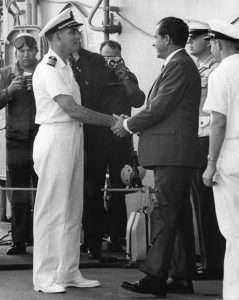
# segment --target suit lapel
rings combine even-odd
[[[174,55],[167,65],[162,68],[161,71],[160,75],[158,77],[154,82],[148,94],[146,107],[148,107],[150,106],[150,102],[152,98],[153,98],[156,93],[156,89],[157,90],[163,75],[170,64],[173,60],[178,59],[178,56],[185,55],[186,53],[184,49]]]
[[[164,73],[164,72],[166,68],[165,66],[163,70],[160,74],[156,79],[150,89],[148,95],[147,99],[147,103],[146,107],[148,107],[150,103],[150,99],[152,98],[151,96],[155,94],[156,89],[157,89],[163,73]]]

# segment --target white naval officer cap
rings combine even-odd
[[[206,22],[201,20],[189,18],[186,18],[186,21],[188,25],[189,29],[189,37],[193,38],[198,36],[200,35],[207,34],[209,29],[209,24]]]
[[[214,38],[223,40],[227,40],[239,42],[239,30],[238,26],[222,20],[215,19],[208,22],[210,27],[209,33],[207,37],[204,39],[210,39]]]
[[[40,32],[39,34],[41,37],[47,34],[48,33],[52,32],[52,33],[60,30],[65,28],[78,27],[82,25],[84,25],[83,24],[76,21],[73,14],[71,9],[70,8],[66,8],[68,9],[65,9],[56,16],[49,20],[47,24],[46,24]]]

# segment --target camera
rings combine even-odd
[[[122,57],[115,56],[113,57],[105,57],[106,59],[107,65],[110,70],[114,70],[120,65],[124,65],[124,61]]]
[[[23,76],[23,80],[24,86],[25,87],[27,91],[32,91],[32,75],[33,74],[24,72]]]

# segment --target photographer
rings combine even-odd
[[[16,50],[16,65],[5,67],[0,72],[1,85],[0,100],[0,109],[6,106],[7,110],[6,126],[7,154],[7,183],[8,187],[14,187],[27,188],[32,186],[36,186],[37,181],[37,177],[33,169],[33,162],[32,155],[33,143],[37,130],[35,123],[35,115],[36,111],[31,78],[37,63],[36,55],[38,51],[36,39],[30,33],[21,33],[14,39],[14,46]],[[13,244],[7,251],[7,255],[26,254],[26,242],[32,242],[32,221],[31,210],[33,205],[32,200],[32,193],[29,191],[12,191],[11,203],[12,215],[11,219]]]
[[[90,186],[90,193],[88,193],[85,201],[84,218],[84,225],[86,245],[89,251],[89,257],[94,258],[100,258],[102,237],[105,232],[105,224],[106,222],[103,199],[103,194],[101,190],[104,186],[106,170],[109,169],[111,186],[117,188],[124,187],[120,177],[121,170],[126,163],[129,163],[131,154],[133,149],[132,144],[132,138],[128,136],[122,139],[116,136],[107,128],[96,128],[96,126],[92,126],[85,134],[87,163],[86,166],[86,178],[88,186]],[[108,114],[127,115],[131,115],[131,107],[139,107],[144,104],[145,95],[139,88],[136,76],[128,70],[121,56],[121,47],[119,43],[110,40],[102,43],[100,47],[100,53],[104,56],[109,80],[105,83],[101,92],[95,100],[95,109]],[[122,251],[121,243],[125,238],[126,223],[127,221],[125,201],[123,193],[112,193],[108,208],[107,216],[108,226],[107,230],[109,234],[111,242],[108,246],[110,251]],[[95,71],[98,75],[98,70],[95,65]],[[81,71],[81,76],[84,76]]]

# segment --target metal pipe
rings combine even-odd
[[[89,17],[88,18],[88,23],[91,29],[95,31],[98,31],[103,32],[104,30],[102,26],[100,27],[95,26],[92,24],[92,20],[96,12],[100,6],[103,0],[98,0],[97,4],[95,6],[90,13]]]
[[[109,0],[104,0],[103,4],[104,16],[104,29],[105,27],[104,34],[104,39],[105,41],[109,40],[109,32],[106,28],[110,25],[110,14],[109,16],[110,9],[109,4]]]
[[[37,25],[38,23],[38,17],[37,12],[38,14],[37,9],[37,0],[31,0],[32,2],[32,9],[31,7],[32,11],[32,23],[33,25]]]
[[[32,25],[32,5],[31,0],[26,0],[26,25]]]
[[[127,193],[134,192],[142,192],[147,193],[145,192],[152,193],[157,193],[158,191],[158,190],[148,186],[142,186],[144,187],[134,188],[102,188],[101,191],[112,192],[123,192]]]
[[[28,188],[12,187],[0,187],[0,191],[35,191],[38,189],[36,188]]]

